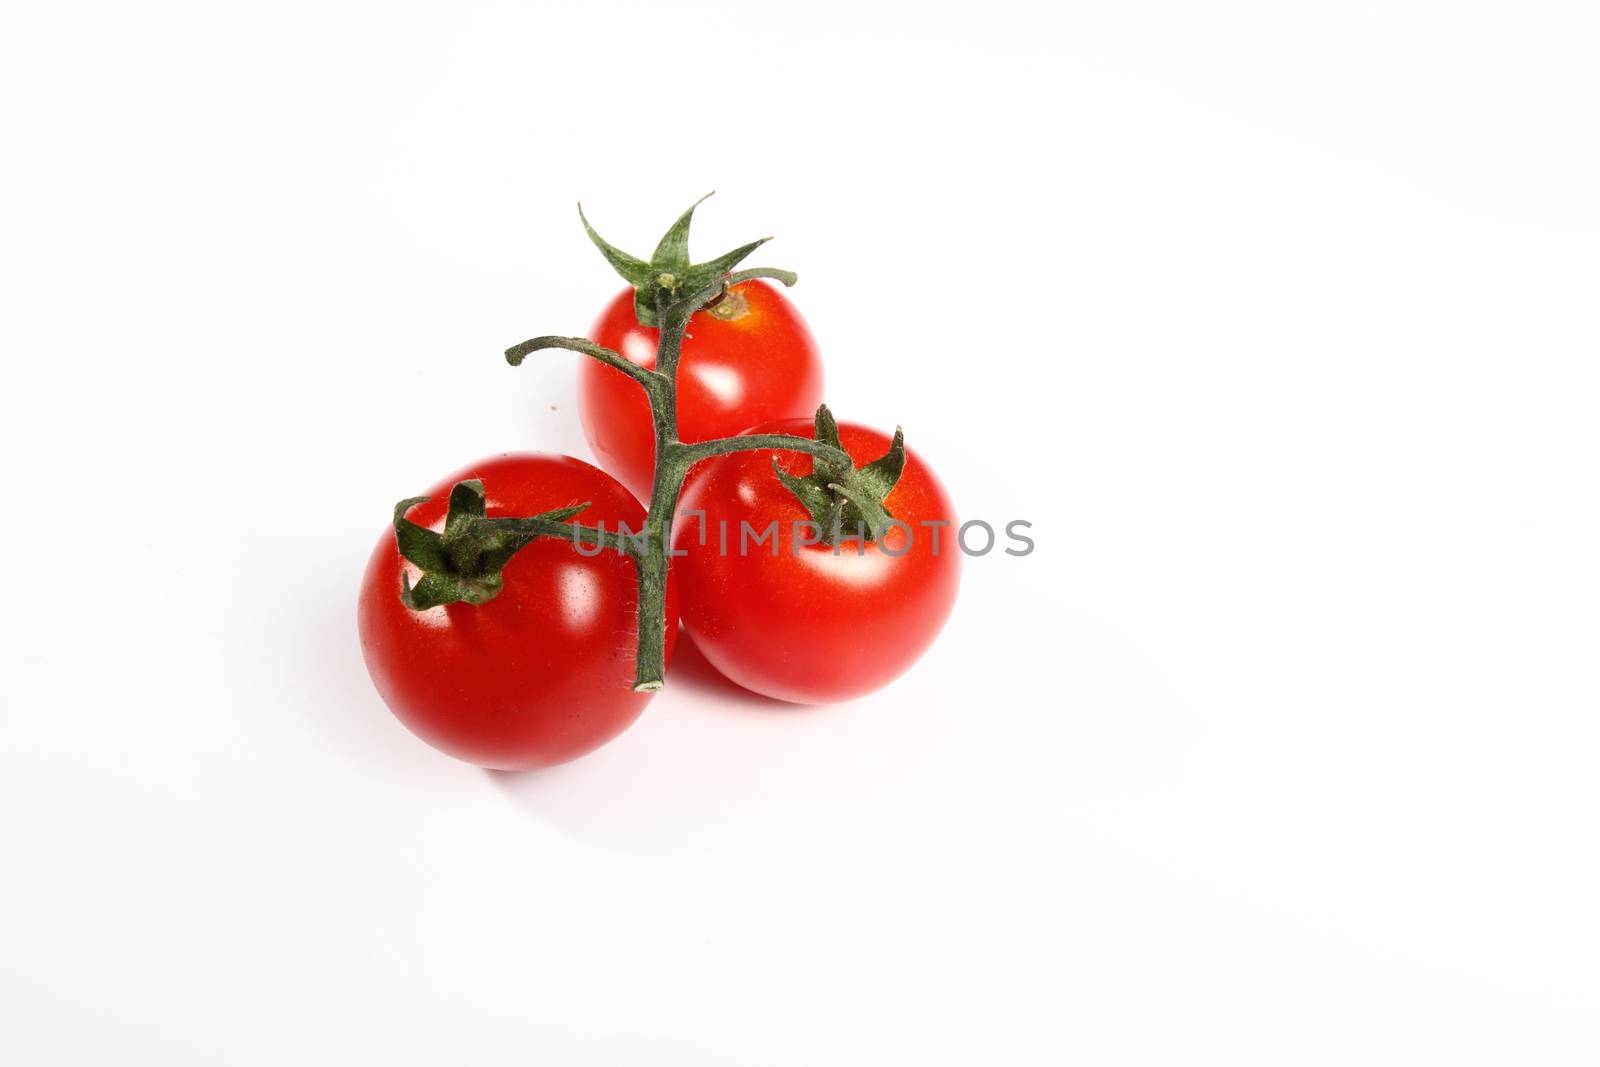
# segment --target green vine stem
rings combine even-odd
[[[730,278],[675,298],[665,288],[659,294],[655,317],[659,327],[655,370],[643,369],[610,350],[581,338],[538,337],[507,349],[506,358],[515,367],[532,351],[555,348],[580,352],[629,375],[643,387],[649,400],[655,434],[656,458],[650,503],[643,529],[628,551],[636,566],[638,614],[634,690],[653,691],[663,688],[665,668],[666,608],[665,598],[670,559],[671,525],[684,482],[691,468],[705,458],[737,452],[771,449],[805,453],[834,464],[849,465],[849,458],[838,448],[811,439],[785,434],[750,435],[686,443],[679,440],[676,407],[677,365],[686,328],[693,313],[720,296]],[[601,536],[600,531],[568,523],[569,536]],[[759,276],[772,277],[789,272],[768,271]]]
[[[742,451],[773,450],[809,454],[830,477],[851,481],[851,460],[838,445],[837,433],[824,440],[781,434],[750,435],[686,443],[680,440],[676,406],[678,362],[691,316],[722,301],[731,286],[755,278],[771,279],[791,287],[798,279],[793,272],[771,268],[733,269],[767,239],[751,242],[700,265],[689,262],[688,233],[697,201],[667,231],[649,262],[625,253],[603,240],[578,209],[586,232],[605,258],[635,289],[635,312],[641,324],[659,329],[655,368],[645,368],[586,338],[549,335],[536,337],[505,350],[505,359],[516,367],[532,352],[556,348],[580,353],[628,376],[646,392],[653,422],[656,458],[650,502],[642,531],[607,531],[570,521],[588,505],[571,506],[527,518],[487,517],[484,487],[474,480],[454,486],[443,532],[425,529],[404,518],[407,511],[425,498],[404,500],[395,508],[394,525],[399,552],[422,572],[415,588],[403,577],[401,598],[417,611],[455,602],[481,604],[501,592],[501,570],[514,553],[538,537],[563,537],[598,550],[608,548],[632,559],[637,575],[637,623],[634,690],[651,693],[665,685],[666,603],[672,524],[684,482],[694,464],[709,458]],[[830,484],[815,493],[847,488]],[[832,427],[831,415],[818,426]]]
[[[676,403],[678,365],[686,329],[694,313],[722,301],[730,286],[756,278],[772,279],[790,287],[799,279],[793,272],[772,268],[733,269],[767,239],[751,242],[701,265],[689,262],[688,233],[698,200],[666,231],[649,262],[627,254],[602,239],[578,208],[585,230],[602,255],[635,290],[635,312],[641,324],[658,328],[655,368],[643,368],[611,350],[583,338],[547,336],[534,338],[506,350],[507,362],[518,366],[530,352],[552,348],[578,352],[631,377],[646,392],[653,422],[656,458],[650,500],[643,529],[628,549],[636,568],[638,613],[634,690],[653,691],[663,687],[666,632],[666,591],[670,561],[671,527],[686,476],[695,464],[707,458],[742,451],[781,450],[808,454],[832,466],[850,467],[850,459],[833,443],[777,433],[684,443],[679,437]],[[576,538],[600,534],[580,526]]]

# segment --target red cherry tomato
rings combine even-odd
[[[363,654],[376,687],[394,714],[424,741],[457,758],[490,768],[515,769],[552,765],[583,755],[618,735],[637,718],[652,694],[632,692],[636,598],[634,566],[628,559],[608,550],[584,557],[570,541],[541,537],[520,550],[504,568],[500,595],[482,604],[453,603],[417,612],[400,602],[402,572],[415,584],[419,570],[399,554],[393,532],[384,533],[370,559],[360,593],[358,620]],[[407,515],[415,524],[441,530],[453,484],[479,478],[484,486],[488,517],[528,516],[588,500],[592,505],[576,521],[640,529],[645,511],[612,477],[580,460],[555,454],[523,453],[490,457],[442,480]],[[676,583],[669,580],[667,650],[669,658],[676,634]]]
[[[737,434],[757,424],[777,419],[809,416],[822,400],[823,368],[817,347],[798,311],[775,287],[757,279],[733,286],[721,304],[693,315],[681,348],[678,372],[677,410],[680,440],[692,442]],[[601,467],[626,484],[641,500],[649,497],[654,468],[654,434],[647,400],[639,385],[620,372],[585,358],[579,367],[578,398],[582,426]],[[631,289],[621,292],[604,310],[590,332],[589,338],[643,367],[655,367],[658,330],[638,324]]]
[[[771,469],[773,455],[790,473],[805,474],[812,468],[807,456],[765,451],[730,454],[704,463],[689,476],[675,524],[675,572],[681,583],[682,617],[697,647],[728,679],[764,695],[797,703],[826,703],[852,698],[882,687],[910,667],[930,646],[952,610],[959,583],[960,557],[954,508],[932,471],[909,449],[901,476],[882,503],[905,528],[891,526],[877,543],[842,541],[836,546],[795,543],[814,539],[810,529],[796,529],[811,517]],[[841,443],[859,468],[885,454],[892,439],[870,428],[846,423],[839,426]],[[779,432],[814,437],[810,420],[788,420],[756,427],[751,432]],[[757,545],[753,539],[776,521],[778,555],[774,559],[771,540]],[[939,522],[937,550],[929,522]],[[705,512],[704,524],[689,512],[692,508]]]

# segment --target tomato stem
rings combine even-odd
[[[656,456],[650,503],[645,522],[642,552],[635,558],[638,582],[638,621],[634,690],[655,692],[664,686],[666,621],[665,598],[670,566],[671,526],[685,480],[692,467],[705,458],[741,451],[778,449],[840,457],[849,462],[840,450],[809,439],[780,434],[722,438],[686,444],[679,439],[676,410],[677,367],[685,331],[693,313],[719,296],[725,286],[720,280],[674,301],[666,291],[660,295],[657,310],[659,327],[655,373],[663,384],[646,388],[655,432]]]
[[[694,464],[708,458],[743,451],[776,450],[808,454],[832,470],[849,470],[852,462],[836,442],[782,434],[763,434],[684,443],[679,438],[676,404],[678,363],[687,326],[695,313],[722,299],[729,286],[755,278],[772,278],[789,287],[798,280],[793,272],[772,268],[732,269],[766,239],[752,242],[704,264],[690,264],[687,251],[688,228],[695,206],[691,206],[665,234],[650,262],[634,257],[605,242],[583,217],[586,232],[610,264],[635,288],[635,311],[641,324],[659,328],[654,370],[641,367],[612,350],[580,337],[539,336],[505,350],[507,362],[517,367],[531,351],[562,349],[581,353],[627,375],[644,389],[650,405],[656,449],[651,495],[643,531],[637,541],[621,538],[637,570],[637,623],[634,691],[657,691],[664,686],[666,631],[666,592],[670,566],[671,526],[685,480]],[[567,536],[588,544],[613,544],[615,536],[575,523],[546,523],[525,528],[531,535]]]
[[[643,529],[637,542],[576,523],[546,524],[539,532],[625,549],[636,565],[638,611],[634,690],[655,691],[664,685],[666,624],[666,590],[670,566],[671,526],[684,483],[692,467],[704,459],[741,451],[774,450],[804,453],[835,467],[849,467],[849,457],[835,444],[787,434],[765,434],[713,439],[686,444],[679,439],[676,409],[676,374],[683,338],[692,314],[719,296],[725,284],[720,280],[676,298],[664,289],[659,294],[655,318],[660,323],[654,371],[637,366],[611,350],[581,338],[546,336],[534,338],[506,350],[506,360],[515,367],[531,352],[547,349],[574,350],[629,375],[645,390],[651,410],[656,446],[656,460],[649,506]],[[537,530],[530,519],[527,532]]]

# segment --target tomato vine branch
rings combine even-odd
[[[832,464],[849,464],[848,455],[838,448],[831,445],[795,435],[775,434],[755,434],[706,440],[682,445],[680,454],[688,458],[691,465],[704,459],[739,452],[771,449],[804,453]]]
[[[635,311],[642,325],[658,327],[655,368],[644,368],[614,351],[581,337],[539,336],[506,350],[506,360],[515,367],[534,351],[555,348],[579,352],[630,377],[644,389],[649,403],[654,433],[656,464],[644,527],[637,538],[621,538],[637,572],[638,617],[634,689],[649,692],[663,687],[666,622],[665,600],[670,558],[671,524],[686,476],[695,464],[707,458],[742,451],[773,449],[809,454],[831,466],[849,467],[849,458],[834,444],[778,433],[684,443],[680,440],[676,411],[677,369],[687,327],[694,313],[725,298],[731,285],[757,278],[774,279],[787,286],[798,281],[795,272],[762,267],[734,271],[734,267],[767,239],[751,242],[704,264],[690,264],[686,244],[696,201],[667,231],[649,262],[619,250],[601,238],[578,208],[585,230],[602,255],[635,288]],[[589,544],[615,543],[600,531],[564,524],[566,533]],[[524,528],[530,533],[549,532],[536,522]]]
[[[422,572],[415,586],[403,575],[401,597],[407,606],[419,611],[456,602],[481,604],[500,594],[502,569],[515,553],[537,538],[550,537],[626,555],[634,563],[637,582],[637,623],[634,690],[649,692],[663,687],[667,630],[666,603],[672,522],[686,478],[694,465],[708,458],[744,451],[769,450],[808,454],[829,479],[849,478],[852,465],[836,436],[819,433],[817,439],[770,433],[685,443],[680,440],[677,416],[677,369],[688,324],[696,312],[724,301],[731,286],[760,277],[794,285],[796,274],[775,268],[733,268],[768,239],[753,241],[700,265],[688,260],[688,233],[696,202],[668,230],[648,262],[607,244],[578,209],[588,235],[614,269],[635,288],[635,312],[641,324],[658,328],[655,367],[642,366],[587,338],[551,335],[537,336],[505,350],[506,362],[517,367],[533,352],[549,349],[573,350],[629,377],[646,392],[653,425],[656,461],[650,498],[642,531],[609,531],[571,522],[588,504],[572,505],[529,517],[487,517],[487,498],[481,481],[463,481],[452,488],[449,511],[442,532],[424,528],[406,519],[406,512],[424,498],[403,500],[394,511],[395,534],[401,554]],[[824,407],[818,411],[818,427],[833,425]],[[786,484],[799,481],[782,473]]]
[[[620,530],[614,531],[601,529],[572,522],[560,522],[534,517],[530,518],[502,518],[481,520],[488,523],[502,523],[507,531],[532,538],[543,537],[561,538],[596,549],[607,549],[633,558],[637,555],[633,540]]]
[[[751,268],[735,272],[727,276],[726,285],[730,287],[753,279],[769,279],[778,281],[787,287],[791,287],[798,282],[798,274],[792,271],[770,268]]]
[[[504,355],[511,366],[520,366],[528,354],[536,351],[553,348],[574,351],[587,355],[627,375],[637,381],[649,391],[661,387],[665,381],[664,376],[630,361],[611,349],[599,345],[585,338],[549,335],[533,338],[507,349]]]

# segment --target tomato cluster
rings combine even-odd
[[[539,337],[506,353],[513,365],[536,348],[565,348],[585,354],[579,377],[578,411],[601,470],[571,457],[537,453],[506,454],[480,461],[439,482],[427,496],[400,502],[364,573],[358,613],[361,644],[373,682],[395,715],[422,739],[453,756],[491,768],[539,767],[575,758],[610,740],[634,721],[662,681],[681,618],[691,639],[718,670],[740,686],[779,700],[810,704],[845,700],[877,689],[910,667],[931,644],[952,609],[960,577],[953,506],[932,470],[895,435],[835,420],[821,401],[823,369],[817,345],[794,305],[763,277],[793,283],[786,271],[732,269],[760,241],[701,265],[688,262],[689,208],[646,262],[589,235],[630,286],[604,308],[588,338]]]

